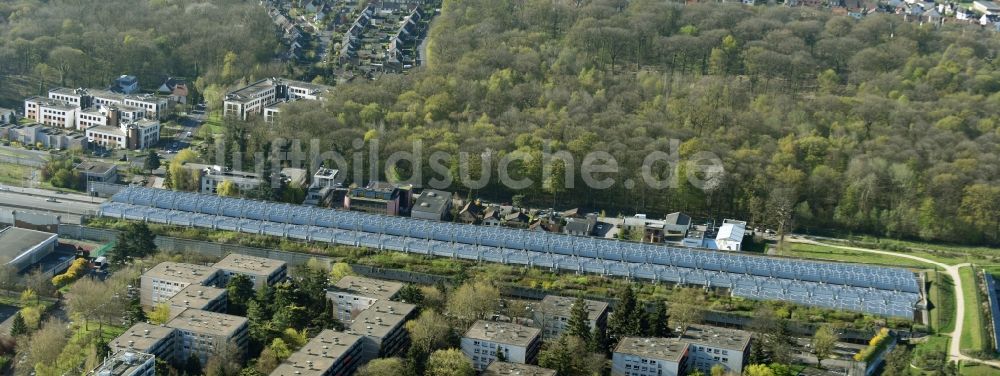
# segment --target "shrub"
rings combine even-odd
[[[881,328],[870,340],[868,346],[863,349],[854,355],[854,360],[867,362],[871,360],[871,358],[882,351],[883,348],[889,344],[889,340],[892,338],[888,328]]]

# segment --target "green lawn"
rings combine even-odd
[[[786,249],[780,253],[783,256],[836,261],[849,262],[855,262],[893,266],[899,266],[923,269],[933,267],[933,266],[914,260],[886,255],[877,254],[843,249],[819,245],[796,243],[787,243]]]
[[[0,184],[22,186],[25,184],[31,173],[31,168],[29,167],[14,164],[4,163],[0,163]]]
[[[942,272],[932,271],[928,273],[928,296],[930,303],[930,324],[934,331],[938,333],[948,333],[954,330],[955,301],[954,292],[954,283],[949,275]]]
[[[870,237],[850,237],[848,242],[857,242],[856,246],[870,248],[904,251],[911,254],[948,264],[955,264],[969,262],[980,264],[1000,264],[1000,249],[987,247],[932,243],[890,239],[877,239]]]
[[[976,364],[972,363],[962,362],[960,366],[960,375],[965,376],[987,376],[996,375],[1000,374],[1000,369],[994,368],[987,365]]]
[[[964,287],[963,292],[966,305],[964,324],[960,342],[962,351],[970,351],[974,352],[983,351],[987,348],[985,330],[981,309],[981,305],[979,297],[975,274],[973,269],[969,267],[964,267],[959,270],[962,283]]]

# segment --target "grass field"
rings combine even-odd
[[[909,254],[926,258],[948,264],[955,264],[969,262],[980,264],[1000,264],[1000,249],[976,246],[930,243],[913,241],[866,237],[849,237],[847,242],[857,242],[856,246],[862,247],[904,251]]]
[[[0,163],[0,184],[19,186],[23,186],[30,176],[32,168],[24,166],[6,163]]]
[[[1000,369],[994,368],[987,365],[976,364],[972,363],[962,362],[960,366],[960,375],[965,376],[994,376],[1000,374]]]
[[[976,352],[985,350],[987,346],[986,341],[985,329],[981,310],[981,306],[974,271],[971,267],[962,267],[959,271],[964,288],[963,293],[966,304],[965,316],[963,330],[960,341],[962,351],[972,351]]]
[[[929,286],[928,287],[928,296],[931,306],[930,313],[930,324],[934,331],[940,333],[948,333],[954,330],[955,299],[954,294],[954,281],[952,281],[950,276],[943,272],[931,271],[928,275]]]
[[[932,268],[933,266],[913,260],[897,257],[842,249],[818,245],[795,243],[789,243],[785,250],[780,254],[784,256],[814,259],[849,262],[856,262],[894,266],[899,266],[923,269],[928,268]]]

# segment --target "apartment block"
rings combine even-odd
[[[142,322],[135,324],[108,344],[112,352],[119,351],[127,351],[151,354],[160,359],[170,362],[178,360],[175,356],[177,332],[172,328]]]
[[[402,283],[381,280],[357,276],[345,276],[335,283],[333,288],[327,292],[327,297],[334,302],[338,320],[346,323],[352,320],[365,310],[369,308],[377,301],[386,301],[394,299],[403,287]]]
[[[682,376],[687,374],[687,366],[690,346],[687,342],[674,338],[652,338],[626,337],[621,339],[614,351],[612,359],[612,376]]]
[[[87,128],[85,132],[88,140],[91,144],[98,145],[108,149],[119,149],[142,150],[154,146],[159,142],[160,128],[160,123],[154,120],[141,119],[137,121],[129,123],[124,123],[119,126],[112,126],[104,125]]]
[[[213,267],[191,264],[171,262],[162,262],[143,274],[141,278],[140,293],[140,303],[146,307],[152,307],[161,302],[166,302],[172,297],[190,285],[216,285],[220,276],[219,270]]]
[[[273,105],[292,100],[320,100],[322,95],[333,89],[328,86],[278,78],[267,78],[230,92],[225,96],[224,105],[224,116],[231,116],[246,120],[254,116],[264,114],[265,108],[274,107],[270,114],[271,121],[279,110]]]
[[[185,309],[166,323],[167,327],[176,329],[178,331],[176,355],[181,359],[186,359],[193,355],[199,357],[203,365],[214,354],[221,350],[229,343],[236,345],[242,355],[246,351],[248,339],[248,320],[243,317],[195,309]]]
[[[80,88],[76,89],[64,88],[61,87],[50,89],[48,93],[48,98],[54,100],[62,101],[78,108],[88,108],[91,104],[91,99],[86,90]]]
[[[727,373],[741,374],[748,358],[750,350],[751,334],[742,330],[702,325],[690,325],[683,332],[681,339],[686,342],[690,343],[690,356],[688,370],[699,370],[706,374],[710,374],[711,368],[717,364],[722,365]]]
[[[514,363],[498,361],[493,361],[479,376],[556,376],[556,371],[551,369],[525,364]]]
[[[414,314],[416,307],[410,304],[385,300],[379,300],[367,309],[361,312],[350,325],[350,331],[363,337],[362,357],[367,361],[375,358],[396,356],[404,352],[409,347],[409,337],[404,325]]]
[[[228,297],[226,289],[211,286],[205,286],[192,283],[167,300],[168,305],[174,310],[178,311],[189,308],[215,312],[223,312],[227,311]]]
[[[547,339],[554,338],[558,338],[566,329],[572,313],[573,306],[577,299],[568,297],[548,295],[542,301],[533,313],[533,319],[535,323],[542,331],[542,336]],[[589,300],[584,300],[587,309],[588,321],[591,330],[596,327],[606,328],[608,312],[608,304],[604,302]]]
[[[89,373],[90,375],[105,376],[155,376],[155,357],[150,354],[128,351],[120,351],[106,358],[99,367]]]
[[[232,181],[240,191],[246,191],[254,189],[263,182],[259,174],[252,172],[247,172],[234,170],[221,166],[204,166],[201,170],[200,188],[200,192],[206,194],[216,194],[218,185],[224,181]],[[201,165],[187,164],[193,166],[203,166]]]
[[[60,100],[37,97],[26,98],[24,111],[25,117],[47,126],[71,129],[75,128],[76,115],[77,107],[71,103]]]
[[[472,361],[474,368],[478,371],[484,370],[492,363],[497,360],[497,354],[503,352],[505,361],[513,363],[529,364],[534,363],[541,345],[540,329],[509,323],[479,320],[465,333],[461,340],[461,350]]]
[[[315,337],[308,341],[305,345],[282,362],[270,375],[275,376],[333,376],[350,375],[361,365],[362,337],[358,335],[330,330],[323,330]]]
[[[256,291],[266,285],[272,285],[281,281],[287,276],[287,262],[267,258],[231,253],[223,259],[212,266],[220,270],[222,274],[220,284],[225,285],[231,277],[238,274],[248,276],[253,283]]]

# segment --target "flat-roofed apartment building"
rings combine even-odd
[[[556,376],[556,371],[551,369],[525,364],[514,363],[498,361],[493,361],[479,376]]]
[[[271,376],[339,376],[352,374],[361,363],[362,337],[355,334],[334,331],[328,329],[322,331],[315,337],[311,339],[300,349],[283,361],[275,370],[270,373]]]
[[[222,350],[227,343],[231,343],[238,347],[240,354],[246,353],[248,338],[248,320],[243,317],[195,309],[185,309],[167,322],[166,326],[178,330],[178,336],[176,340],[177,356],[181,359],[186,359],[193,355],[198,357],[203,365],[214,354]]]
[[[35,96],[25,100],[24,111],[25,117],[47,126],[72,129],[76,126],[76,112],[79,108],[69,102]]]
[[[717,364],[722,365],[727,373],[741,374],[750,352],[751,334],[747,331],[703,325],[690,325],[682,332],[681,339],[691,345],[688,370],[701,370],[703,374],[709,374],[712,367]]]
[[[404,323],[411,319],[416,309],[415,305],[385,300],[379,300],[370,307],[359,314],[350,325],[350,331],[363,337],[362,357],[367,360],[383,357],[389,357],[401,354],[409,346],[409,337]]]
[[[681,376],[687,374],[687,367],[690,345],[685,341],[675,338],[654,338],[626,337],[621,339],[614,351],[612,359],[612,376]]]
[[[224,105],[224,116],[231,116],[246,120],[255,115],[263,114],[265,109],[281,102],[300,99],[309,100],[320,100],[322,95],[333,89],[328,86],[278,78],[267,78],[230,92],[225,96]],[[278,111],[276,107],[270,114],[271,121]]]
[[[88,89],[87,92],[91,97],[91,104],[105,106],[121,105],[135,107],[143,110],[146,118],[159,120],[165,115],[169,103],[167,99],[148,94],[134,95],[126,95],[98,89]]]
[[[547,339],[552,338],[558,338],[566,329],[571,316],[573,307],[577,299],[563,296],[547,295],[541,302],[533,314],[533,319],[536,325],[542,329],[542,336]],[[608,304],[604,302],[589,300],[584,300],[587,309],[588,319],[588,323],[591,329],[598,327],[602,328],[606,327],[606,323],[608,312]]]
[[[497,353],[503,352],[505,361],[513,363],[529,364],[534,363],[540,348],[541,340],[539,329],[511,323],[477,320],[461,339],[461,350],[472,361],[474,368],[478,371],[484,370],[493,362],[497,360]]]
[[[369,308],[376,302],[382,300],[391,300],[395,298],[403,287],[402,283],[381,280],[357,276],[345,276],[334,284],[334,288],[327,292],[327,297],[334,302],[338,320],[346,323],[358,316],[361,312]]]
[[[137,121],[126,123],[122,123],[118,126],[106,125],[94,126],[86,129],[85,133],[88,140],[91,144],[99,145],[111,149],[116,148],[120,149],[141,150],[151,147],[159,142],[160,130],[160,124],[158,120],[141,119]]]
[[[161,302],[166,302],[172,297],[190,285],[216,285],[220,275],[219,270],[213,267],[191,264],[172,262],[162,262],[141,275],[140,296],[140,303],[146,307],[152,307]]]
[[[129,351],[120,351],[106,358],[99,367],[90,372],[89,375],[104,376],[155,376],[155,357],[151,354]]]
[[[181,310],[189,308],[215,312],[226,312],[228,300],[227,290],[213,286],[206,286],[195,284],[191,284],[181,290],[176,294],[167,300],[168,305],[174,310]]]
[[[183,360],[175,357],[177,333],[175,329],[169,327],[149,324],[150,323],[141,322],[135,324],[108,344],[111,351],[132,351],[151,354],[158,358],[168,362]]]
[[[90,103],[91,98],[88,94],[86,89],[79,88],[75,89],[61,87],[49,89],[48,98],[51,99],[66,102],[78,108],[86,108],[90,106],[91,102]]]
[[[253,283],[256,291],[266,285],[272,285],[281,281],[287,276],[287,262],[278,260],[234,253],[231,253],[212,266],[222,271],[220,285],[225,285],[231,277],[238,274],[248,276]]]

